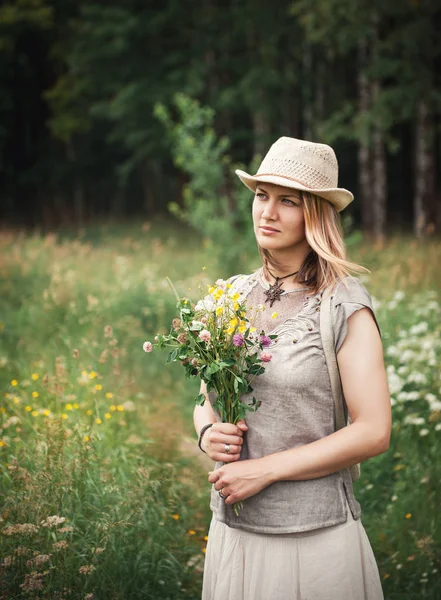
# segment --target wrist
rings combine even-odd
[[[204,435],[209,428],[211,428],[214,423],[209,423],[205,425],[200,429],[200,430],[198,438],[198,447],[205,453],[206,453],[204,449],[202,447],[202,440],[204,436]]]
[[[280,474],[276,464],[278,464],[277,455],[272,454],[265,456],[260,459],[263,470],[263,475],[265,482],[269,485],[274,483],[280,480]]]

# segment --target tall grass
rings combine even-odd
[[[192,402],[198,383],[185,380],[178,365],[165,365],[163,355],[142,353],[142,342],[154,333],[167,330],[176,304],[164,278],[169,275],[180,292],[198,298],[200,285],[233,274],[215,270],[215,258],[207,251],[203,239],[169,222],[109,225],[55,235],[3,232],[0,241],[0,356],[2,395],[0,409],[0,480],[2,493],[0,503],[0,598],[133,599],[199,599],[206,534],[209,522],[207,464],[197,450],[192,424]],[[395,236],[382,251],[362,242],[352,247],[352,257],[373,271],[364,281],[373,296],[383,337],[394,415],[392,442],[388,452],[365,463],[355,491],[363,509],[363,520],[377,558],[387,599],[440,598],[441,538],[439,515],[441,484],[441,384],[440,373],[441,341],[440,276],[441,242],[420,242]],[[259,265],[258,256],[250,250],[249,271]]]

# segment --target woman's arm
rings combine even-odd
[[[236,425],[217,422],[216,417],[209,400],[205,382],[201,381],[200,393],[205,394],[205,403],[201,406],[195,406],[193,418],[195,429],[198,436],[200,431],[203,426],[213,422],[213,426],[207,429],[203,435],[201,443],[201,447],[212,460],[224,462],[233,462],[239,459],[243,441],[243,432],[248,430],[244,420],[239,421]],[[224,452],[226,444],[230,444],[230,449],[229,453]]]
[[[250,461],[242,461],[234,465],[228,465],[210,474],[209,482],[216,482],[215,489],[223,489],[223,494],[231,493],[225,503],[231,504],[254,494],[273,482],[281,480],[303,480],[321,477],[382,453],[388,449],[391,429],[391,413],[390,398],[383,356],[381,340],[371,312],[366,308],[354,313],[348,320],[348,331],[337,357],[345,397],[351,418],[352,424],[326,437],[311,443]]]

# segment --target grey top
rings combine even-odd
[[[269,285],[262,279],[261,269],[254,274],[237,276],[228,280],[242,293],[249,315],[256,314],[257,305],[265,305],[267,309],[258,312],[254,325],[268,333],[277,333],[278,337],[267,350],[274,356],[265,366],[265,373],[256,377],[252,382],[253,394],[262,403],[257,411],[247,414],[248,431],[244,433],[244,441],[240,460],[254,459],[309,443],[331,434],[334,430],[333,398],[320,335],[320,310],[321,294],[311,294],[307,289],[284,292],[270,309],[264,292]],[[347,520],[345,494],[354,519],[359,519],[361,512],[360,506],[354,496],[349,469],[344,469],[320,478],[297,481],[278,481],[244,501],[237,517],[231,506],[226,505],[212,486],[210,506],[216,519],[232,527],[260,533],[289,533],[307,531],[343,523]],[[332,303],[333,323],[336,353],[340,349],[347,332],[347,320],[357,310],[367,306],[375,317],[370,296],[358,278],[348,277],[334,287]],[[211,391],[209,395],[212,404],[216,396]],[[215,463],[217,468],[223,463]]]

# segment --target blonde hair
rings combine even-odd
[[[297,277],[298,282],[310,288],[315,294],[327,288],[333,289],[334,285],[352,273],[371,272],[366,268],[347,260],[346,247],[344,241],[340,214],[330,202],[309,192],[299,191],[304,214],[306,239],[311,249],[300,268]],[[268,266],[275,268],[281,267],[268,250],[264,249],[258,245],[259,253],[261,257],[266,274],[268,274]]]

